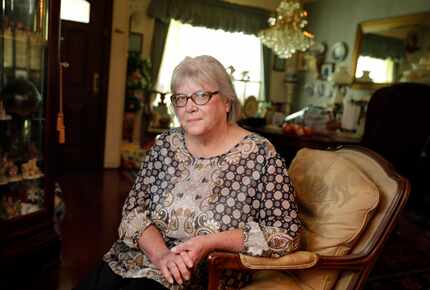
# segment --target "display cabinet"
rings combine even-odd
[[[0,154],[0,271],[2,275],[17,268],[24,269],[28,264],[33,267],[37,264],[43,265],[58,258],[60,245],[54,222],[54,176],[56,132],[54,123],[58,97],[59,69],[58,43],[59,27],[59,0],[2,0],[0,4]]]

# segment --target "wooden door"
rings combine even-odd
[[[106,120],[108,70],[109,64],[110,46],[112,15],[112,0],[91,0],[90,24],[67,21],[62,21],[61,28],[61,61],[69,63],[69,67],[65,69],[63,74],[64,114],[66,130],[66,142],[60,149],[63,168],[67,170],[74,169],[98,169],[103,167]]]

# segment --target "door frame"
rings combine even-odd
[[[103,27],[103,41],[102,45],[105,49],[102,50],[103,56],[104,61],[101,67],[101,71],[106,72],[102,74],[101,73],[100,84],[101,103],[102,107],[101,116],[102,119],[100,123],[103,131],[100,135],[101,139],[103,139],[99,141],[100,147],[98,151],[97,149],[98,154],[97,159],[97,163],[96,167],[99,169],[104,169],[104,162],[106,142],[107,114],[108,94],[109,82],[110,60],[112,37],[113,9],[113,0],[101,0],[105,1],[106,5],[104,13],[106,15]]]

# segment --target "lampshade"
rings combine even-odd
[[[61,8],[60,17],[62,20],[66,20],[84,23],[89,23],[90,21],[90,3],[84,0],[61,0]]]
[[[313,44],[313,34],[303,30],[308,23],[306,18],[308,14],[303,8],[299,0],[282,0],[279,6],[276,10],[277,13],[276,17],[269,18],[269,22],[270,28],[260,31],[258,35],[263,43],[265,45],[272,49],[281,58],[288,58],[299,51],[305,51]]]

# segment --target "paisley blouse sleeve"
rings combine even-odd
[[[159,139],[157,139],[153,147],[147,152],[141,165],[133,186],[129,193],[129,194],[124,203],[122,210],[122,219],[118,229],[119,233],[119,239],[123,241],[128,246],[132,248],[139,248],[138,241],[141,235],[148,226],[152,224],[150,217],[151,196],[150,195],[150,186],[155,180],[152,169],[155,163],[160,157],[159,151],[163,141]]]
[[[254,220],[247,223],[244,230],[244,240],[245,238],[243,253],[248,255],[259,256],[278,257],[283,256],[298,249],[300,240],[300,236],[302,225],[298,215],[298,209],[295,200],[295,194],[293,185],[288,175],[284,159],[272,149],[273,153],[267,156],[265,168],[257,187],[261,193],[261,198],[258,202],[259,211]]]

